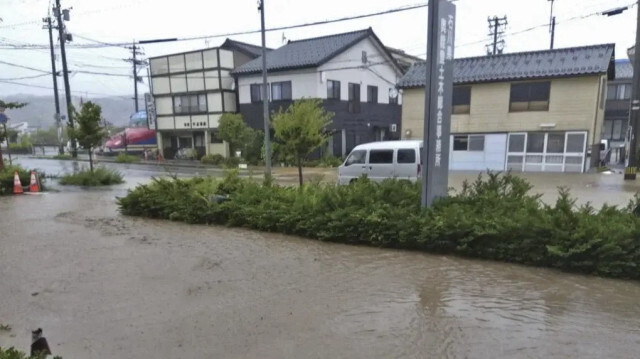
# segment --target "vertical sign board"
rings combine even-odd
[[[425,101],[424,144],[422,158],[423,169],[422,174],[422,206],[426,207],[431,206],[434,200],[446,196],[448,191],[449,152],[450,148],[451,110],[453,84],[453,73],[455,26],[455,5],[447,0],[430,0],[429,5],[428,49],[426,69]]]
[[[156,112],[154,100],[153,95],[152,97],[150,93],[145,93],[145,98],[146,110],[148,126],[149,129],[155,129]]]

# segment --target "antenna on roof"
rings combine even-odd
[[[282,34],[282,42],[284,45],[287,41],[287,39],[284,32]]]

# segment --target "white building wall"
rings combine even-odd
[[[341,100],[348,101],[348,83],[355,83],[360,84],[361,96],[361,102],[367,102],[367,86],[378,86],[378,103],[389,104],[389,89],[394,88],[400,77],[390,62],[390,60],[371,38],[366,38],[321,66],[319,67],[320,77],[325,80],[317,83],[318,93],[322,94],[322,98],[326,98],[327,92],[327,87],[326,80],[335,80],[341,82]],[[362,53],[364,50],[367,54],[367,64],[366,68],[357,68],[364,65],[362,61]],[[399,99],[399,104],[401,104],[401,99]]]
[[[309,69],[311,70],[278,72],[268,75],[269,88],[273,82],[288,81],[292,81],[292,94],[293,100],[303,98],[326,98],[326,89],[322,97],[318,92],[318,86],[319,80],[318,73],[313,69]],[[262,74],[247,76],[242,76],[238,78],[239,92],[239,99],[241,104],[246,104],[251,103],[250,84],[262,84]]]
[[[484,151],[453,151],[453,135],[451,136],[450,145],[450,170],[456,170],[485,171],[488,170],[501,171],[505,169],[507,138],[507,134],[485,134]],[[475,135],[482,135],[480,134],[472,134]]]

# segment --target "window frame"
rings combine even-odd
[[[348,83],[348,109],[350,113],[360,113],[361,93],[361,89],[360,84],[356,83]]]
[[[270,86],[271,92],[271,101],[287,101],[292,100],[292,81],[281,81],[277,82],[272,82]],[[276,98],[276,88],[279,88],[279,98]],[[287,92],[288,89],[288,94]]]
[[[484,152],[486,147],[486,135],[468,134],[466,135],[453,135],[453,142],[452,151],[457,152]],[[472,149],[472,138],[482,138],[482,149]],[[459,146],[460,142],[465,144],[464,149]]]
[[[462,85],[458,86],[454,86],[452,94],[452,114],[470,114],[471,93],[472,89],[472,85]],[[466,93],[460,95],[460,91],[465,91]]]
[[[327,99],[334,100],[340,100],[341,96],[341,82],[336,80],[327,80]],[[330,87],[331,84],[331,89]]]
[[[373,149],[369,150],[368,160],[368,164],[381,165],[385,165],[394,164],[393,159],[394,161],[394,149]],[[372,159],[374,155],[374,153],[376,154],[381,153],[385,153],[385,156],[390,153],[389,161],[387,162],[373,162]]]
[[[378,102],[378,86],[368,85],[367,88],[367,103],[373,104],[377,104]]]
[[[418,157],[414,148],[398,148],[396,152],[396,163],[399,164],[415,164],[418,162],[416,162]],[[406,153],[411,152],[413,155],[413,160],[410,162],[401,162],[401,151]]]
[[[366,164],[367,160],[367,150],[353,150],[345,160],[344,164],[347,168],[347,166],[362,164]],[[353,158],[356,153],[364,153],[364,155],[362,159],[362,162],[349,162],[350,159]]]
[[[262,83],[252,83],[254,84],[250,84],[250,97],[251,103],[262,103],[263,101],[262,95],[263,95],[262,89],[263,85]],[[256,94],[253,90],[257,88],[258,89],[257,93],[259,97],[256,99],[254,95]],[[269,84],[267,84],[267,88],[269,88]],[[269,95],[267,92],[267,97],[269,97]]]
[[[173,114],[179,115],[194,114],[199,114],[208,113],[208,105],[206,93],[193,93],[191,94],[186,94],[176,95],[172,96]]]
[[[529,82],[514,82],[510,84],[509,112],[526,112],[549,111],[550,105],[551,81],[533,81]],[[536,98],[541,97],[542,93],[534,93],[535,86],[546,86],[546,100],[541,100]],[[516,104],[526,104],[526,107],[517,107],[523,105],[514,105]],[[516,92],[519,88],[522,89],[520,94]],[[514,101],[514,97],[519,99],[523,98],[519,101]],[[540,108],[535,107],[540,106]]]

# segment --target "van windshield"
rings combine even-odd
[[[354,164],[363,164],[365,163],[366,155],[366,151],[364,150],[354,150],[356,151],[352,151],[345,162],[345,166],[348,166]]]

